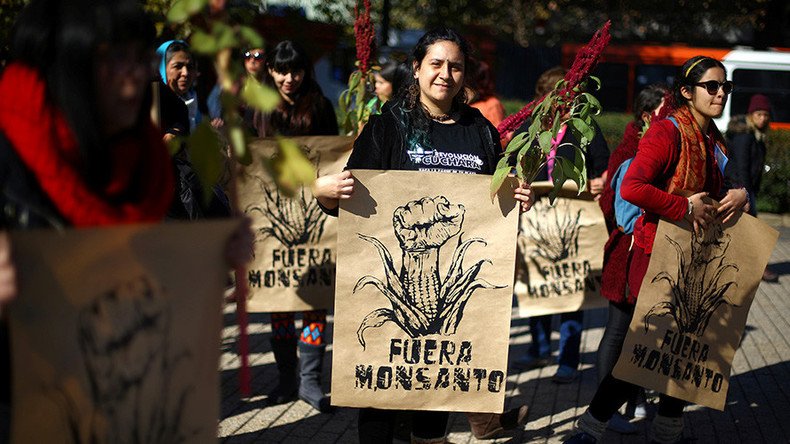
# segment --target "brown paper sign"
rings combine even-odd
[[[692,235],[687,222],[676,223],[660,220],[649,265],[639,293],[634,315],[619,359],[613,372],[615,377],[674,397],[720,410],[724,410],[732,360],[741,340],[750,307],[771,253],[778,238],[778,232],[747,213],[724,225],[714,224],[700,237]]]
[[[517,265],[515,291],[518,301],[520,315],[526,317],[591,309],[606,306],[607,301],[600,296],[600,287],[604,245],[608,237],[602,212],[589,193],[577,195],[575,183],[568,181],[552,206],[549,201],[548,193],[554,186],[549,182],[537,182],[532,184],[532,189],[539,198],[531,210],[522,214],[519,226]]]
[[[248,309],[255,312],[284,312],[331,308],[334,299],[337,220],[327,215],[321,210],[309,189],[302,189],[293,197],[282,196],[264,166],[263,160],[271,158],[276,152],[276,141],[272,139],[262,139],[250,144],[253,160],[252,164],[246,167],[238,182],[240,207],[252,219],[256,237],[255,258],[249,268],[249,281],[250,287]],[[314,136],[291,138],[301,146],[307,156],[313,163],[319,175],[335,174],[343,170],[351,151],[354,138],[338,136]]]
[[[12,234],[20,293],[10,308],[13,390],[12,443],[45,442],[80,442],[103,443],[136,442],[159,443],[188,442],[215,442],[219,403],[217,369],[221,325],[221,300],[228,273],[223,254],[225,242],[238,221],[136,225],[99,229],[18,232]]]
[[[518,211],[512,195],[513,182],[508,182],[503,192],[492,201],[489,194],[490,176],[419,172],[354,170],[355,190],[351,200],[341,202],[338,242],[338,275],[336,292],[332,384],[332,403],[341,406],[426,410],[501,412],[504,404]]]

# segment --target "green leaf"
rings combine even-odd
[[[171,7],[167,13],[167,20],[172,23],[181,23],[185,21],[189,18],[189,13],[187,7],[187,0],[180,0],[173,3]]]
[[[259,82],[251,76],[246,76],[241,95],[243,100],[249,105],[265,113],[269,113],[275,109],[279,103],[281,98],[278,92]]]
[[[594,138],[595,132],[593,126],[578,118],[572,118],[567,122],[572,128],[576,130],[577,134],[581,135],[582,138],[586,139],[587,144]],[[584,143],[581,138],[579,140]]]
[[[174,23],[181,23],[187,20],[192,15],[196,13],[205,7],[208,0],[176,0],[172,5],[167,14],[168,21]]]
[[[538,139],[540,148],[543,153],[548,154],[550,153],[552,145],[552,133],[548,131],[544,131],[540,133]]]
[[[587,81],[591,81],[594,85],[587,85],[587,90],[590,91],[595,91],[600,89],[602,84],[599,78],[595,76],[589,76]]]
[[[212,33],[215,37],[216,41],[216,45],[219,50],[227,48],[235,48],[238,44],[238,40],[234,31],[231,27],[221,22],[215,22],[212,28]]]
[[[247,147],[246,139],[243,128],[239,125],[231,125],[228,130],[228,135],[236,160],[243,165],[250,165],[252,162],[252,157],[250,152]]]
[[[349,87],[349,91],[352,91],[356,89],[360,82],[361,78],[361,72],[357,70],[355,70],[350,76],[348,86]]]
[[[580,95],[580,97],[582,97],[589,103],[591,108],[595,113],[595,116],[599,114],[602,108],[600,103],[597,98],[591,94],[585,92]]]
[[[240,26],[238,31],[242,39],[246,42],[246,46],[249,48],[262,48],[264,45],[264,41],[262,37],[253,28],[246,26]]]
[[[508,166],[504,167],[498,167],[493,174],[490,189],[491,198],[493,199],[504,182],[510,172],[511,168]]]
[[[307,186],[311,184],[315,178],[315,171],[312,163],[308,160],[303,152],[295,142],[289,139],[278,137],[278,143],[279,153],[273,160],[274,178],[280,189],[289,196],[293,196],[301,186]]]
[[[192,35],[190,39],[190,43],[193,50],[196,52],[204,54],[213,54],[217,52],[219,48],[213,35],[210,35],[200,30],[196,30]]]
[[[574,169],[578,176],[578,180],[575,181],[579,188],[579,193],[586,188],[587,179],[586,160],[585,150],[579,149],[578,148],[575,150],[574,163]]]
[[[506,147],[504,153],[507,155],[519,150],[524,146],[524,144],[528,137],[528,132],[521,132],[512,138]]]
[[[207,205],[212,196],[211,189],[217,182],[222,174],[224,163],[220,150],[221,145],[218,136],[207,120],[198,125],[190,135],[187,140],[187,147],[189,151],[189,155],[192,166],[200,181],[203,191],[204,203]]]

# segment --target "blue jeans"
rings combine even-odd
[[[564,313],[560,314],[560,338],[558,364],[577,368],[580,360],[580,343],[583,319],[583,311]],[[551,349],[550,340],[552,315],[545,315],[543,316],[532,317],[529,319],[532,341],[528,353],[534,357],[547,357],[551,355]]]

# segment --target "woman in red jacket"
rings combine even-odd
[[[734,84],[726,80],[726,71],[720,61],[704,56],[695,56],[682,65],[673,85],[673,98],[677,107],[668,119],[654,122],[639,143],[638,151],[623,180],[620,193],[624,199],[643,209],[644,213],[636,222],[628,276],[629,300],[636,299],[648,265],[658,222],[661,217],[676,221],[686,218],[698,233],[717,217],[725,222],[747,205],[747,194],[744,188],[725,190],[722,172],[726,150],[723,138],[711,119],[720,116]],[[602,381],[588,409],[577,423],[577,433],[565,443],[588,443],[600,440],[608,421],[637,388],[632,384],[616,379],[609,373]],[[660,443],[674,443],[682,437],[684,401],[661,394],[658,412],[651,426],[651,440]],[[718,210],[703,201],[706,196],[721,200]],[[627,331],[633,311],[633,305],[630,314],[616,327]]]

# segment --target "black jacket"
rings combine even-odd
[[[5,136],[0,132],[0,208],[3,212],[0,216],[0,229],[60,228],[64,228],[67,224],[49,198],[39,185],[34,175],[24,164]]]
[[[727,153],[729,160],[725,169],[725,174],[732,183],[744,186],[751,193],[755,194],[759,191],[766,155],[766,146],[764,141],[758,140],[753,130],[748,127],[744,116],[735,116],[728,125],[727,134]]]

